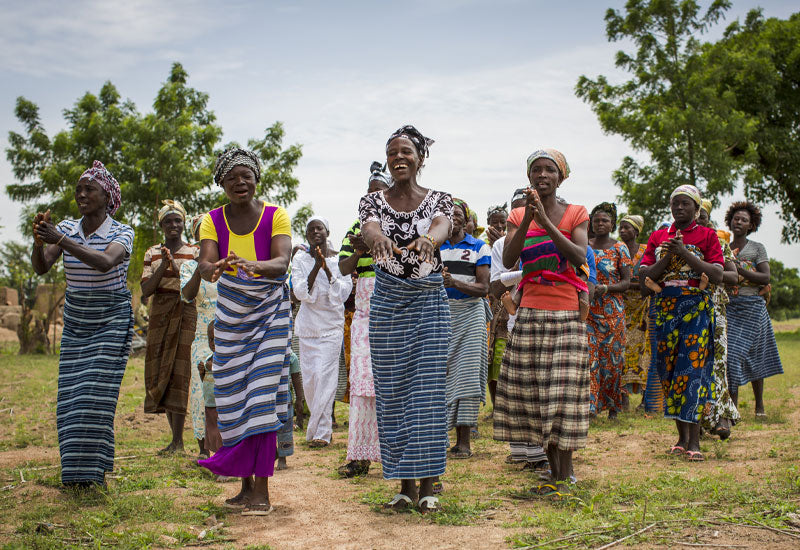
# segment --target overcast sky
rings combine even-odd
[[[96,94],[107,79],[146,113],[175,60],[184,64],[191,86],[208,93],[226,142],[258,137],[276,120],[284,122],[288,143],[301,143],[304,153],[295,173],[301,181],[297,205],[311,201],[316,213],[330,219],[336,244],[356,218],[358,198],[365,192],[370,161],[383,160],[385,139],[397,127],[410,122],[435,141],[421,184],[462,196],[484,219],[487,206],[506,202],[514,188],[526,185],[524,161],[532,150],[550,145],[564,152],[573,171],[560,194],[588,208],[618,194],[609,177],[630,149],[620,137],[604,135],[589,107],[573,95],[578,76],[606,74],[615,82],[625,77],[613,67],[613,55],[621,45],[607,43],[603,17],[607,7],[623,7],[619,1],[453,0],[391,2],[379,0],[357,2],[299,1],[158,2],[154,0],[45,2],[2,0],[3,31],[0,35],[0,144],[5,151],[8,130],[23,131],[13,114],[15,98],[21,95],[37,104],[45,127],[51,136],[66,125],[61,112],[88,90]],[[800,268],[800,247],[779,244],[781,224],[774,205],[764,205],[765,222],[755,238],[765,243],[771,256]],[[772,0],[735,2],[724,23],[711,34],[716,37],[727,24],[759,5],[767,16],[786,18],[797,9],[796,1]],[[6,199],[0,209],[0,240],[19,239],[19,206]],[[14,180],[4,154],[0,160],[0,184],[3,188]],[[722,207],[711,216],[719,223],[724,213]],[[722,206],[742,196],[741,189]]]

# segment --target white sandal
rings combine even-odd
[[[399,493],[394,496],[390,502],[384,504],[384,508],[391,509],[395,509],[396,505],[401,502],[405,502],[406,506],[403,508],[413,507],[413,502],[409,496]]]
[[[421,513],[437,512],[441,510],[439,503],[439,499],[434,496],[427,496],[420,499],[418,503],[418,508]],[[423,509],[423,504],[425,506]]]

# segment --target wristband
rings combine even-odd
[[[421,238],[424,238],[430,241],[433,247],[436,248],[437,244],[435,239],[429,234],[426,233],[426,234],[421,235]]]
[[[60,245],[60,244],[66,236],[66,233],[64,233],[61,238],[57,241],[56,246]]]

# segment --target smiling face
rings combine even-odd
[[[326,244],[329,234],[322,222],[318,220],[314,220],[308,224],[306,231],[306,239],[310,246],[321,246]]]
[[[488,219],[489,226],[494,228],[499,231],[505,231],[507,219],[507,214],[504,212],[494,212]]]
[[[735,211],[731,219],[730,228],[735,237],[747,236],[753,229],[751,217],[749,211],[745,209]]]
[[[548,196],[555,193],[561,181],[560,173],[557,166],[553,161],[544,158],[540,158],[535,160],[532,164],[528,175],[531,187],[537,190],[540,197]]]
[[[696,202],[686,195],[677,195],[672,198],[670,205],[673,217],[676,223],[680,225],[688,225],[695,219],[697,211],[699,207]]]
[[[242,165],[238,165],[229,171],[222,180],[222,185],[229,200],[233,203],[240,204],[244,204],[251,201],[255,193],[257,183],[255,174],[252,169]]]
[[[628,222],[624,221],[619,223],[619,235],[622,240],[626,242],[635,241],[639,234],[635,227]]]
[[[408,181],[417,174],[421,166],[421,160],[416,148],[411,140],[404,136],[399,136],[391,141],[387,147],[387,164],[393,179],[398,182],[404,182]]]
[[[606,211],[596,211],[592,217],[592,228],[595,236],[604,237],[608,235],[613,229],[614,224],[611,216]]]
[[[184,220],[178,213],[172,213],[167,215],[161,220],[160,225],[166,240],[180,239],[184,229]]]
[[[96,181],[85,178],[78,181],[75,190],[75,198],[80,214],[84,216],[88,214],[105,212],[109,199],[108,195],[102,187]]]

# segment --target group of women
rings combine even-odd
[[[229,203],[192,219],[191,228],[198,245],[182,242],[186,213],[179,201],[166,201],[158,216],[166,241],[147,250],[141,284],[143,298],[152,296],[146,360],[146,412],[166,413],[173,440],[163,452],[180,451],[187,409],[202,453],[200,464],[218,475],[241,478],[241,491],[225,503],[247,515],[270,514],[268,482],[283,448],[280,434],[292,429],[290,385],[300,414],[304,395],[310,412],[306,437],[311,448],[330,444],[333,407],[345,338],[345,308],[355,280],[355,300],[349,328],[349,425],[347,463],[339,472],[348,476],[366,473],[372,462],[380,462],[384,478],[400,480],[399,491],[385,506],[435,512],[447,460],[471,457],[470,439],[488,385],[493,403],[494,439],[511,443],[511,459],[537,464],[546,479],[532,489],[538,495],[559,498],[571,492],[573,452],[585,446],[591,416],[607,409],[611,417],[624,408],[629,394],[643,393],[643,406],[675,420],[679,439],[668,452],[698,462],[700,424],[722,436],[738,418],[736,402],[739,386],[753,382],[757,415],[763,415],[763,378],[782,372],[765,304],[770,269],[763,246],[747,238],[761,224],[760,210],[749,202],[734,203],[725,218],[733,236],[730,246],[710,226],[710,206],[691,185],[678,186],[669,200],[674,221],[650,235],[646,245],[637,243],[645,224],[641,216],[626,215],[618,223],[615,205],[603,202],[590,212],[556,194],[571,174],[565,156],[554,148],[534,151],[526,161],[527,186],[514,192],[509,213],[504,206],[489,209],[485,242],[473,235],[476,223],[469,206],[446,192],[423,188],[418,180],[433,143],[412,126],[403,126],[386,140],[386,169],[374,165],[357,216],[337,256],[331,244],[328,220],[316,216],[307,223],[304,246],[293,252],[287,211],[254,196],[262,172],[256,153],[235,147],[217,159],[213,180],[223,188]],[[63,252],[68,285],[59,377],[58,426],[64,484],[102,483],[113,466],[113,417],[132,332],[130,294],[125,285],[134,232],[111,217],[120,204],[119,184],[97,161],[76,184],[76,201],[83,217],[53,225],[47,212],[35,216],[32,261],[38,273],[46,272]],[[298,338],[302,387],[293,382],[298,360],[291,346],[292,329]],[[449,448],[448,430],[455,428],[455,444]],[[300,306],[293,320],[293,300]]]

